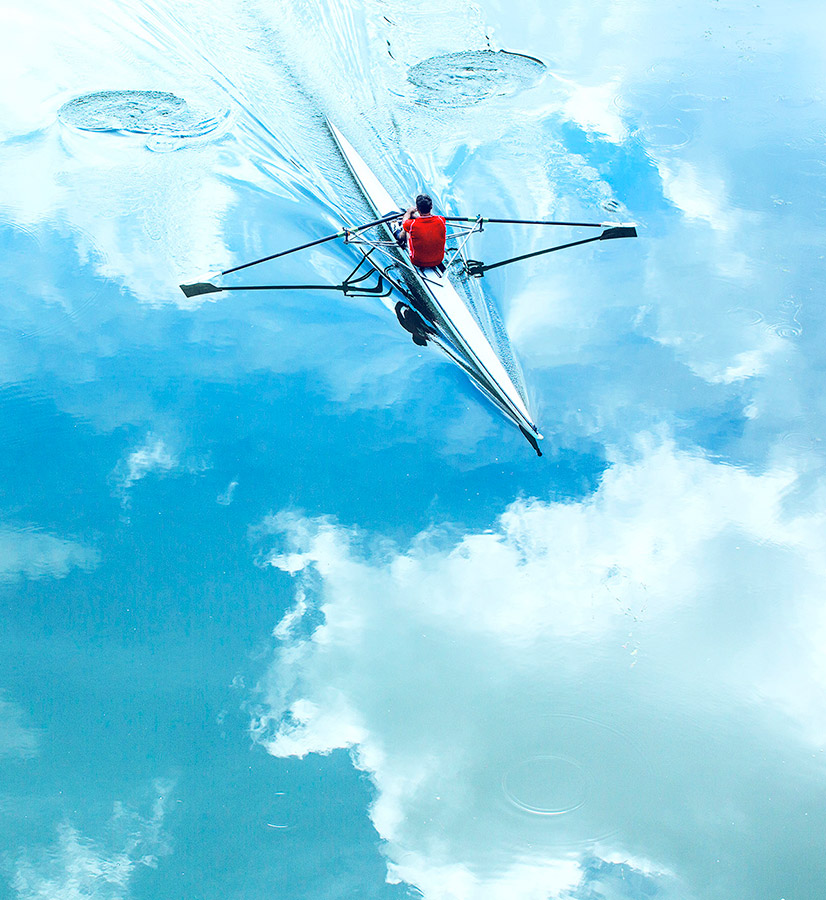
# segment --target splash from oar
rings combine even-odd
[[[79,96],[65,103],[58,112],[59,120],[65,124],[81,130],[103,132],[124,132],[182,138],[199,137],[210,133],[221,127],[229,117],[229,109],[210,111],[192,104],[170,92],[121,90],[117,91],[100,91]]]

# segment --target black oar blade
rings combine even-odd
[[[224,289],[211,283],[200,282],[191,284],[181,284],[180,288],[187,298],[221,291]]]
[[[624,238],[637,237],[637,232],[635,227],[631,226],[617,226],[606,229],[600,236],[598,240],[604,240],[616,238]]]

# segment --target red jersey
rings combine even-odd
[[[436,266],[442,262],[444,257],[446,234],[445,219],[440,216],[420,216],[403,222],[403,227],[409,236],[409,245],[412,263],[421,267]]]

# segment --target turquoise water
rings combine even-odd
[[[821,5],[801,3],[463,2],[127,2],[33,0],[0,8],[5,36],[0,97],[0,252],[2,256],[0,584],[0,898],[358,898],[450,900],[808,900],[826,895],[826,614],[824,610],[823,239],[826,162]],[[304,291],[184,297],[177,285],[337,230],[368,213],[323,124],[334,120],[395,195],[408,198],[424,187],[451,214],[637,222],[639,239],[588,245],[490,272],[480,283],[501,354],[519,360],[532,412],[545,435],[542,460],[443,355],[416,347],[378,300]],[[251,271],[258,283],[339,280],[356,262],[348,247],[326,245]],[[472,240],[472,257],[489,262],[590,234],[492,225]]]

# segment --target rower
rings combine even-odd
[[[406,243],[410,251],[411,261],[416,268],[440,268],[444,258],[446,234],[445,218],[432,214],[433,201],[428,195],[421,194],[416,197],[416,204],[405,212],[401,225],[407,239]]]

